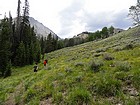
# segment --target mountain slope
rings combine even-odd
[[[58,104],[63,105],[82,105],[86,104],[91,105],[139,105],[140,103],[140,68],[140,33],[138,32],[138,28],[134,28],[129,30],[122,32],[116,35],[100,41],[92,42],[85,43],[77,46],[71,47],[66,48],[49,53],[46,57],[48,58],[48,68],[49,69],[45,70],[42,63],[39,64],[39,71],[36,73],[33,72],[33,65],[20,68],[13,68],[13,72],[12,76],[4,79],[0,78],[0,104],[18,104],[41,105],[54,105]]]
[[[36,20],[32,17],[29,18],[29,19],[31,26],[34,26],[35,31],[38,36],[48,37],[46,36],[51,33],[55,38],[58,37],[54,32],[47,27],[45,26],[41,23]]]

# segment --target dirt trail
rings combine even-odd
[[[5,105],[16,105],[17,104],[16,100],[20,95],[20,94],[24,92],[24,88],[23,83],[22,81],[19,85],[17,85],[13,93],[10,93],[10,94],[6,102],[5,101]],[[20,101],[20,105],[24,105],[23,101],[21,99]]]

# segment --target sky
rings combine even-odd
[[[129,7],[133,5],[136,5],[137,0],[28,0],[29,2],[29,9],[30,17],[34,18],[43,24],[50,29],[60,37],[63,38],[69,38],[74,36],[80,33],[85,31],[94,32],[101,29],[106,26],[106,27],[110,27],[111,25],[117,28],[127,29],[128,27],[132,26],[132,20],[128,18]],[[5,13],[6,13],[8,17],[9,11],[11,11],[12,17],[16,17],[17,11],[17,4],[18,0],[0,0],[0,18],[3,18]],[[22,4],[24,3],[24,0],[21,0]]]

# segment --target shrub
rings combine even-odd
[[[35,97],[26,104],[24,105],[39,105],[40,101],[38,97]],[[19,104],[17,103],[16,105],[21,105],[21,103]],[[22,105],[23,105],[23,104],[22,103]]]
[[[114,51],[122,51],[123,49],[123,47],[121,46],[116,46],[115,48],[114,46]]]
[[[52,95],[53,99],[53,103],[54,102],[57,104],[61,104],[59,103],[63,101],[63,96],[61,92],[56,92]]]
[[[130,71],[131,67],[130,63],[126,62],[117,62],[116,67],[116,71],[124,71],[125,72]]]
[[[114,51],[119,51],[132,49],[134,48],[134,45],[132,44],[125,44],[127,45],[119,46],[114,47]]]
[[[96,50],[96,53],[105,52],[107,50],[104,48],[100,48]]]
[[[91,100],[91,96],[90,92],[85,89],[80,87],[81,88],[78,87],[74,87],[76,88],[73,88],[71,92],[70,92],[68,96],[68,100],[66,101],[68,101],[68,105],[85,105],[83,104],[87,105],[90,104]]]
[[[74,79],[78,82],[81,82],[82,80],[82,76],[78,76]]]
[[[94,70],[92,71],[97,72],[99,71],[101,66],[103,66],[103,62],[98,60],[96,61],[91,61],[90,64],[90,70]]]
[[[104,54],[103,57],[104,60],[113,60],[114,58],[112,55],[108,54]]]
[[[101,52],[99,53],[95,53],[94,52],[93,57],[98,57],[103,55],[104,53],[105,52]]]
[[[126,44],[123,49],[126,50],[133,49],[133,44]]]
[[[75,63],[75,66],[78,67],[83,67],[84,65],[84,63],[80,62]]]
[[[99,95],[107,97],[105,96],[115,96],[117,93],[121,88],[121,82],[117,80],[112,78],[113,77],[107,76],[102,78],[101,78],[97,81],[96,81],[94,89],[95,93]]]
[[[7,76],[11,76],[11,64],[8,64],[4,73],[4,78],[9,77]]]
[[[140,90],[140,70],[139,70],[135,73],[134,74],[134,75],[132,79],[132,82],[136,88]]]
[[[37,94],[35,90],[30,88],[31,89],[27,89],[29,90],[25,93],[24,99],[25,98],[26,103],[30,101],[31,100],[36,97]]]
[[[125,80],[125,74],[126,76],[125,72],[123,72],[119,71],[121,72],[116,72],[115,74],[115,78],[119,80]]]
[[[72,69],[67,67],[65,70],[66,73],[72,73]]]

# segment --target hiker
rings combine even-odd
[[[45,59],[47,65],[48,61],[46,58],[46,61]]]
[[[47,64],[48,60],[46,60],[48,59],[44,60],[44,68],[46,69]]]
[[[32,68],[34,68],[34,72],[37,72],[38,68],[37,62],[36,62],[34,67]]]

